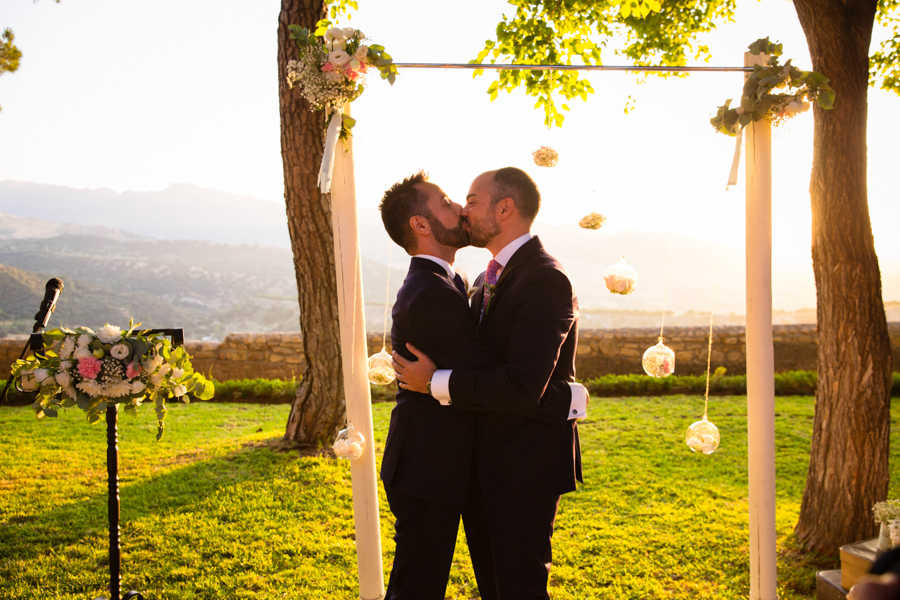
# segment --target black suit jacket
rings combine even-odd
[[[381,477],[386,487],[394,487],[411,496],[433,501],[463,502],[467,499],[474,453],[475,411],[486,410],[474,405],[471,411],[443,405],[429,395],[399,389],[393,410],[381,468]],[[416,359],[406,348],[406,343],[411,343],[426,354],[441,368],[496,369],[501,365],[488,346],[479,338],[466,296],[454,284],[440,265],[428,259],[412,257],[409,271],[392,310],[392,342],[394,350],[410,360]],[[567,418],[572,394],[565,380],[557,380],[547,387],[547,399],[519,409],[520,418],[543,422],[564,422]]]
[[[482,369],[457,364],[450,377],[450,394],[454,407],[481,410],[486,409],[512,411],[531,408],[552,381],[574,381],[578,323],[578,303],[571,281],[561,264],[546,252],[538,238],[534,237],[515,253],[503,270],[487,310],[478,327],[478,332],[502,363],[502,368]],[[559,495],[576,489],[576,481],[582,481],[581,458],[577,427],[575,420],[551,422],[489,412],[476,414],[476,462],[482,488],[488,500],[502,505],[535,497]],[[476,282],[478,289],[471,309],[476,318],[480,313],[484,295],[482,274]]]

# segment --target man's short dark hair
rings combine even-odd
[[[416,240],[409,223],[410,217],[418,215],[425,215],[427,211],[426,205],[427,197],[416,185],[428,181],[428,174],[423,170],[394,184],[385,193],[379,206],[384,226],[391,239],[411,254],[415,251]]]
[[[531,177],[523,170],[513,167],[506,167],[495,171],[492,184],[492,205],[505,198],[512,198],[520,214],[530,223],[534,221],[540,208],[541,198],[537,185]]]

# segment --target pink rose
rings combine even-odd
[[[353,81],[354,81],[359,77],[359,73],[356,71],[352,70],[348,70],[344,73],[348,80]]]
[[[321,71],[326,72],[333,71],[335,66],[330,63],[331,62],[326,62],[321,68]]]
[[[126,371],[126,376],[130,379],[134,378],[140,375],[142,368],[139,364],[137,366],[134,362],[127,364]]]
[[[78,370],[81,376],[86,379],[95,379],[100,371],[101,369],[101,361],[92,355],[81,359],[78,362]]]

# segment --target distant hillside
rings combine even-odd
[[[196,324],[196,318],[159,298],[147,293],[112,290],[103,286],[81,280],[64,278],[64,290],[48,325],[55,328],[58,324],[100,326],[108,322],[125,326],[132,315],[137,316],[149,327],[172,326],[190,328]],[[52,275],[25,271],[6,265],[0,265],[0,335],[30,333],[34,324],[34,317],[44,296],[46,282]]]
[[[210,337],[220,339],[233,331],[299,331],[299,312],[292,256],[289,249],[238,246],[186,241],[175,242],[141,239],[123,240],[89,236],[63,235],[51,238],[0,240],[0,259],[4,264],[0,273],[0,333],[28,333],[43,295],[45,283],[51,277],[60,277],[66,285],[51,323],[102,325],[107,321],[122,324],[132,315],[149,327],[185,327],[190,338]],[[366,321],[373,330],[381,329],[387,268],[365,259],[362,264],[365,281],[375,282],[365,286]],[[392,288],[397,290],[405,274],[394,269],[391,274]]]
[[[297,329],[298,319],[295,282],[284,209],[279,203],[176,183],[159,192],[114,192],[106,189],[86,190],[6,180],[0,184],[0,262],[28,271],[55,274],[127,293],[149,293],[185,314],[203,320],[194,329],[215,337],[234,330]],[[738,245],[713,242],[671,233],[607,230],[585,231],[573,224],[551,225],[538,221],[533,228],[549,251],[562,261],[573,279],[586,320],[594,326],[652,326],[665,307],[686,322],[703,321],[710,308],[714,281],[716,314],[729,315],[728,322],[743,322],[745,299],[744,249]],[[360,207],[359,220],[367,324],[370,330],[381,329],[388,258],[391,254],[391,303],[405,274],[410,259],[386,236],[377,209]],[[773,301],[776,322],[813,322],[816,297],[811,263],[789,264],[773,256]],[[637,291],[626,297],[610,294],[603,284],[603,272],[624,254],[640,276]],[[900,260],[884,256],[880,262],[885,299],[900,299]],[[485,249],[465,248],[457,254],[457,264],[473,278],[484,269],[491,255]]]
[[[174,184],[161,191],[145,192],[128,191],[120,193],[107,189],[86,190],[28,182],[4,181],[0,183],[0,212],[25,218],[92,227],[102,227],[162,239],[189,239],[235,244],[254,244],[283,247],[290,246],[284,205],[249,196],[240,196],[187,184]]]

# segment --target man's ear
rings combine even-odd
[[[409,224],[414,233],[421,235],[431,235],[430,224],[427,219],[418,215],[410,217]]]
[[[497,204],[497,211],[496,215],[498,220],[503,220],[514,214],[516,208],[514,200],[511,198],[503,198]]]

